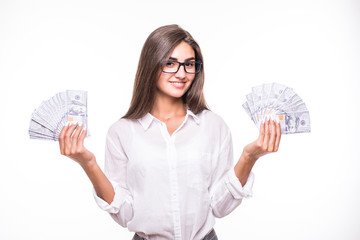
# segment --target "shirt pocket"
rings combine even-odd
[[[201,193],[207,192],[211,182],[211,178],[212,172],[211,174],[212,164],[212,154],[205,152],[195,152],[187,154],[186,159],[187,188],[193,189]]]

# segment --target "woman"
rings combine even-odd
[[[169,25],[158,28],[150,34],[143,47],[138,66],[131,105],[126,115],[112,125],[109,130],[106,142],[105,167],[104,172],[100,169],[93,154],[84,147],[85,130],[78,124],[63,127],[59,139],[61,154],[68,156],[80,164],[93,184],[95,200],[102,209],[110,213],[114,220],[131,231],[136,232],[134,239],[217,239],[213,226],[216,217],[224,217],[236,208],[241,202],[243,197],[250,197],[253,180],[252,168],[259,157],[278,150],[281,135],[279,123],[268,119],[262,122],[258,139],[245,147],[235,167],[233,167],[233,150],[230,130],[222,119],[207,108],[203,94],[204,74],[203,60],[200,48],[189,33],[176,25]]]

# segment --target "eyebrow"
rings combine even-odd
[[[185,63],[186,61],[195,60],[195,57],[193,57],[185,59]],[[169,57],[169,60],[172,60],[177,61],[178,59],[173,57]]]

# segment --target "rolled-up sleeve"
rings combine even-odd
[[[120,137],[117,130],[117,126],[114,124],[109,130],[106,140],[105,157],[105,162],[104,173],[108,178],[112,185],[115,193],[114,198],[111,204],[109,204],[101,198],[97,196],[95,189],[93,189],[93,194],[96,202],[99,207],[103,210],[109,213],[113,219],[123,227],[127,227],[127,223],[132,219],[133,215],[133,199],[131,194],[128,188],[126,183],[127,175],[127,164],[128,160],[123,148]]]
[[[213,168],[212,184],[210,189],[211,201],[211,206],[214,216],[220,218],[225,216],[232,212],[242,201],[243,198],[247,198],[252,196],[252,188],[254,180],[254,175],[251,171],[246,183],[243,187],[235,174],[233,163],[233,148],[232,139],[230,131],[227,131],[226,137],[222,142],[219,153]]]

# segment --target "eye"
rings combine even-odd
[[[165,65],[167,67],[171,67],[175,65],[175,62],[171,61],[167,61]]]
[[[195,63],[194,61],[190,62],[185,62],[185,66],[188,67],[194,67]]]

